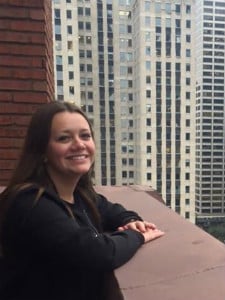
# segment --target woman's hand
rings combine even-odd
[[[119,227],[118,230],[121,231],[128,229],[130,229],[135,230],[139,232],[143,235],[145,242],[146,243],[150,241],[160,237],[164,235],[165,233],[157,228],[155,224],[145,221],[141,221],[137,220],[128,223],[123,226]]]

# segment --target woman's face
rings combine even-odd
[[[77,182],[81,176],[88,172],[94,161],[95,146],[89,125],[85,118],[79,113],[62,112],[57,114],[53,117],[49,141],[46,154],[47,162],[46,166],[50,176],[53,179],[71,179]]]

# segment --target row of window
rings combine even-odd
[[[225,7],[225,3],[224,2],[212,1],[204,0],[203,4],[205,5],[203,6],[213,6],[215,3],[215,7]]]
[[[146,12],[147,12],[151,11],[151,5],[154,6],[152,9],[154,9],[154,12],[157,14],[161,13],[162,10],[165,10],[166,14],[171,14],[173,10],[177,14],[181,14],[181,4],[172,4],[168,2],[167,3],[163,3],[157,2],[153,4],[151,1],[145,1],[145,5],[144,7]],[[191,5],[186,4],[185,9],[186,14],[191,14]]]
[[[161,32],[162,20],[165,20],[160,17],[157,17],[153,19],[155,24],[156,30],[156,32]],[[151,24],[151,17],[149,16],[145,16],[144,23],[146,27],[153,26],[153,24]],[[165,26],[166,28],[170,28],[172,27],[171,20],[170,18],[166,18],[165,21]],[[186,29],[190,29],[191,27],[191,20],[186,20],[185,23],[185,27]],[[175,19],[175,27],[180,28],[181,26],[181,20],[179,19]]]

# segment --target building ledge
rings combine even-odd
[[[225,274],[225,245],[204,231],[165,206],[160,200],[155,191],[143,186],[123,186],[119,187],[101,186],[97,186],[96,190],[107,197],[110,201],[120,203],[128,209],[137,211],[144,219],[155,223],[157,227],[166,232],[165,236],[144,245],[128,263],[116,270],[116,274],[123,292],[125,300],[147,300],[151,299],[160,300],[225,300],[225,286],[224,282]],[[0,192],[4,189],[0,187]]]
[[[193,224],[171,210],[164,205],[154,197],[154,193],[149,192],[148,188],[137,186],[131,186],[113,187],[103,186],[95,188],[98,192],[104,194],[110,201],[120,203],[128,209],[135,210],[146,220],[153,222],[166,233],[163,237],[144,245],[130,261],[122,267],[116,270],[116,274],[126,300],[150,300],[148,299],[165,300],[225,300],[225,286],[224,282],[225,274],[225,245]]]

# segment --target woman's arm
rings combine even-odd
[[[6,255],[16,257],[19,259],[23,258],[33,260],[49,263],[64,265],[68,264],[69,267],[105,270],[112,270],[127,262],[144,242],[144,236],[140,233],[134,230],[130,229],[109,234],[96,234],[90,226],[80,226],[75,219],[71,218],[60,204],[45,195],[42,196],[34,207],[30,210],[30,204],[33,200],[34,196],[31,192],[21,194],[14,202],[8,213],[7,220],[4,227],[3,244]]]
[[[103,196],[99,194],[98,204],[98,208],[101,214],[102,219],[105,226],[107,229],[107,225],[111,230],[117,230],[122,231],[130,229],[137,231],[143,234],[145,242],[148,242],[164,235],[164,232],[158,229],[155,224],[145,221],[143,221],[141,217],[135,212],[131,211],[127,211],[122,205],[118,204],[114,204],[110,202]]]
[[[120,204],[116,203],[112,203],[105,198],[104,196],[99,194],[97,200],[97,208],[99,212],[101,217],[103,230],[108,231],[113,231],[118,230],[118,227],[123,226],[127,224],[132,221],[140,220],[141,221],[142,219],[136,212],[127,210]]]

